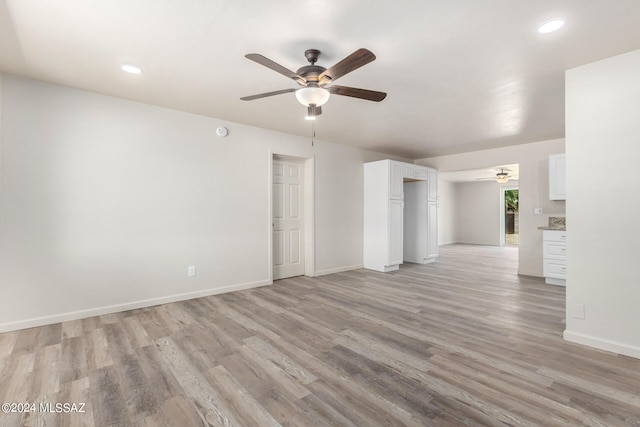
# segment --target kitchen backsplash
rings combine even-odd
[[[554,228],[565,228],[566,226],[566,217],[549,217],[549,227]]]

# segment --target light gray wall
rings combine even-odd
[[[2,79],[2,98],[0,224],[0,331],[40,324],[269,283],[268,207],[269,152],[307,158],[315,155],[315,264],[317,273],[358,267],[362,265],[363,163],[390,157],[385,155],[320,141],[313,148],[308,139],[68,88],[4,75]],[[227,138],[218,138],[214,130],[224,124],[231,131]],[[197,277],[186,277],[188,265],[197,266]]]
[[[566,74],[566,130],[567,192],[567,313],[565,339],[640,358],[640,271],[638,267],[638,242],[640,238],[640,224],[637,217],[640,207],[640,181],[638,177],[638,160],[640,156],[640,50],[570,70]],[[585,318],[581,320],[574,315],[584,305]]]
[[[439,199],[438,206],[438,241],[439,245],[458,243],[457,232],[457,213],[458,209],[456,185],[451,182],[440,179],[438,181],[438,195]]]
[[[548,224],[548,216],[559,216],[565,214],[565,201],[549,201],[548,196],[548,155],[564,152],[564,139],[553,140],[460,154],[415,160],[415,163],[433,167],[442,172],[478,169],[490,167],[501,164],[519,164],[519,195],[520,199],[519,226],[519,274],[543,277],[542,263],[542,233],[537,227]],[[534,207],[542,207],[544,215],[534,215]],[[438,221],[447,221],[447,218],[441,215]]]
[[[456,223],[458,243],[490,245],[500,245],[500,186],[494,182],[489,181],[485,182],[469,182],[456,184],[458,213]]]

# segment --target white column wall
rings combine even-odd
[[[567,232],[567,315],[565,339],[640,358],[640,271],[638,267],[638,242],[640,238],[640,224],[637,217],[640,207],[640,181],[638,177],[638,160],[640,156],[640,50],[569,70],[566,75]],[[584,307],[584,319],[580,314]]]

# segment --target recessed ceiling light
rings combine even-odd
[[[553,19],[555,20],[548,21],[544,23],[538,27],[538,32],[544,34],[553,32],[559,29],[564,26],[565,22],[563,19]]]
[[[133,65],[127,64],[122,64],[121,67],[122,70],[129,73],[134,74],[140,74],[142,73],[142,69],[139,67]]]

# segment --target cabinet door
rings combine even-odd
[[[564,261],[549,259],[543,259],[543,271],[544,277],[557,279],[561,279],[566,280],[566,264]]]
[[[404,164],[402,165],[403,171],[403,177],[411,179],[415,178],[415,167],[411,164]]]
[[[437,170],[429,168],[427,177],[428,187],[428,199],[430,202],[434,202],[438,200],[438,187],[437,183],[438,175]]]
[[[429,169],[424,167],[419,166],[415,166],[414,175],[415,179],[422,180],[427,180],[428,178]]]
[[[432,258],[438,256],[438,236],[437,213],[438,207],[437,203],[431,202],[428,205],[427,213],[428,221],[428,232],[427,243],[428,258]]]
[[[388,265],[397,265],[403,263],[403,210],[404,204],[402,200],[389,200],[389,240]]]
[[[566,260],[566,243],[562,242],[543,241],[543,258],[547,259]]]
[[[567,238],[567,234],[566,230],[543,230],[543,241],[562,242],[566,242]]]
[[[403,199],[403,164],[399,162],[389,161],[389,199]]]
[[[549,156],[549,200],[566,200],[566,163],[564,154],[558,154]]]

